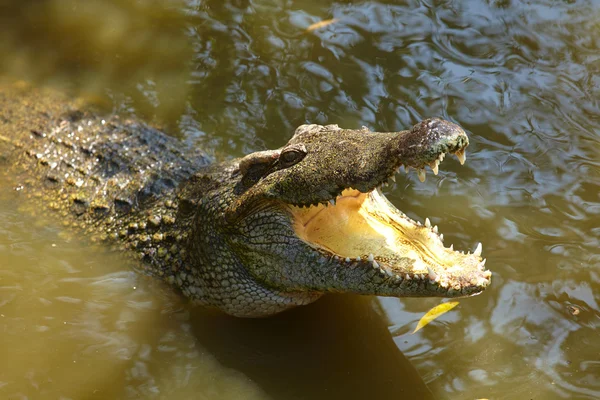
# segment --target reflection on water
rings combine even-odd
[[[428,216],[457,248],[472,249],[480,240],[494,276],[493,285],[481,296],[462,300],[460,306],[413,336],[409,334],[420,316],[439,301],[434,299],[381,299],[387,320],[379,317],[372,305],[348,298],[334,299],[266,321],[239,322],[187,306],[177,295],[135,274],[100,251],[84,251],[75,243],[60,241],[54,231],[35,225],[4,203],[0,208],[0,302],[1,354],[13,354],[0,372],[0,392],[22,397],[57,396],[80,398],[100,389],[98,398],[147,396],[227,398],[307,398],[311,396],[333,398],[387,398],[401,389],[422,384],[416,376],[402,380],[411,371],[397,348],[401,349],[437,398],[471,398],[591,399],[600,397],[600,268],[600,108],[600,70],[599,53],[600,12],[592,1],[552,2],[486,1],[326,2],[263,0],[206,1],[50,0],[16,3],[0,2],[0,49],[4,55],[0,70],[5,75],[64,85],[124,113],[136,113],[155,120],[174,134],[221,157],[281,145],[297,125],[304,123],[337,123],[348,128],[366,125],[375,130],[400,130],[425,117],[439,115],[459,123],[472,134],[465,167],[446,159],[437,178],[430,174],[423,185],[413,175],[401,180],[387,194],[404,212],[422,221]],[[304,29],[311,24],[332,17],[338,22],[307,34]],[[344,317],[348,309],[356,315],[356,327]],[[396,346],[382,327],[387,322]],[[317,345],[324,334],[332,345]]]

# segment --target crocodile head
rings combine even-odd
[[[251,316],[270,314],[295,305],[309,303],[325,292],[344,292],[398,297],[409,296],[459,297],[479,294],[490,284],[491,272],[484,269],[485,260],[481,259],[481,245],[472,253],[464,253],[445,246],[437,227],[431,225],[428,219],[422,224],[409,218],[388,201],[381,190],[402,169],[414,168],[422,182],[425,178],[425,166],[430,167],[436,175],[439,164],[446,154],[454,154],[464,163],[468,138],[463,129],[455,124],[439,119],[428,119],[407,131],[387,133],[342,129],[337,126],[304,125],[299,127],[290,141],[280,149],[254,153],[233,162],[228,178],[235,182],[228,192],[218,191],[208,197],[219,199],[222,221],[214,226],[226,227],[220,236],[244,270],[245,278],[252,281],[254,291],[263,292],[259,304],[243,305],[243,299],[233,305],[217,304],[231,314]]]

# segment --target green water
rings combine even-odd
[[[423,184],[413,174],[399,180],[386,194],[402,211],[422,222],[427,216],[456,248],[470,250],[481,240],[488,267],[494,272],[492,286],[480,296],[461,300],[458,307],[412,336],[418,318],[440,301],[435,299],[381,299],[335,296],[267,320],[239,320],[194,307],[155,280],[133,274],[131,267],[101,249],[91,248],[65,236],[60,227],[22,214],[10,187],[0,186],[0,398],[21,399],[312,399],[600,399],[600,3],[592,1],[456,1],[430,2],[224,1],[44,0],[19,2],[0,0],[0,73],[4,78],[60,87],[122,114],[134,114],[218,158],[282,146],[298,124],[310,122],[385,131],[403,129],[426,117],[441,116],[463,125],[472,138],[465,167],[448,158]],[[337,22],[309,33],[305,29],[313,23],[335,17]]]

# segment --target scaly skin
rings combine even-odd
[[[422,181],[426,164],[436,172],[440,158],[447,153],[456,153],[463,162],[468,139],[461,127],[439,119],[424,120],[409,131],[387,133],[342,129],[336,126],[302,125],[284,147],[208,166],[205,157],[164,134],[137,121],[101,116],[49,89],[31,89],[24,85],[0,87],[0,162],[5,180],[23,196],[30,212],[44,214],[50,209],[68,225],[96,240],[106,241],[136,257],[146,272],[167,280],[196,302],[216,307],[235,316],[253,317],[270,315],[298,305],[308,304],[329,291],[390,296],[430,296],[453,297],[478,294],[489,285],[491,272],[484,270],[480,247],[474,254],[465,254],[445,248],[436,227],[415,223],[390,204],[379,190],[402,166],[416,168]]]

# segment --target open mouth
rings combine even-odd
[[[394,285],[418,285],[421,290],[412,295],[457,297],[478,294],[490,284],[491,272],[485,269],[485,259],[481,259],[482,247],[479,243],[473,253],[454,251],[453,246],[445,247],[443,235],[438,232],[437,226],[432,226],[428,218],[423,224],[409,218],[388,201],[381,191],[384,182],[366,194],[351,188],[344,189],[341,194],[327,203],[311,206],[307,208],[290,206],[296,234],[304,241],[325,255],[348,267],[369,268],[377,270],[382,277]],[[439,162],[445,157],[443,153],[428,165],[437,175]],[[425,181],[425,169],[421,166],[413,166],[417,171],[420,180]],[[462,165],[465,159],[464,148],[455,153]]]

